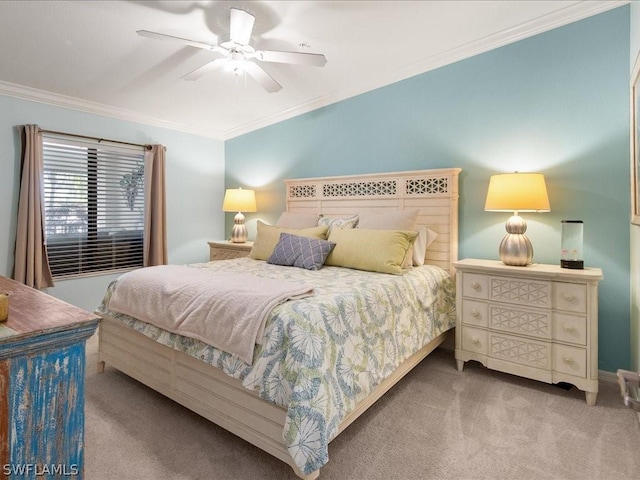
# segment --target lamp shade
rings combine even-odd
[[[544,176],[536,173],[517,173],[501,174],[491,176],[485,204],[485,211],[503,211],[510,212],[519,211],[524,212],[528,211],[533,212],[549,212],[550,208]]]
[[[255,194],[254,190],[248,190],[239,188],[237,189],[227,189],[225,193],[223,204],[223,211],[228,212],[257,212]]]

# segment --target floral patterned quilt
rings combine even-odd
[[[432,339],[455,325],[455,286],[446,271],[434,266],[415,267],[398,276],[327,266],[315,271],[273,265],[246,258],[191,265],[195,267],[247,273],[259,276],[313,284],[314,295],[305,299],[289,301],[274,308],[268,317],[261,346],[257,345],[251,366],[228,354],[196,340],[170,333],[125,315],[109,311],[108,303],[117,281],[112,282],[98,311],[124,323],[139,332],[163,344],[217,367],[227,374],[240,380],[247,389],[257,392],[261,398],[288,409],[283,438],[294,461],[305,475],[317,470],[328,461],[328,444],[337,434],[342,419],[383,380],[389,376],[400,364]]]

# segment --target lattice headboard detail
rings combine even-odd
[[[297,213],[317,213],[329,216],[345,216],[361,212],[375,212],[380,213],[393,210],[419,209],[418,225],[428,227],[438,233],[436,240],[427,250],[426,257],[427,263],[440,266],[453,274],[452,262],[457,261],[458,249],[458,177],[461,169],[457,168],[423,170],[387,173],[285,180],[286,190],[286,211]]]

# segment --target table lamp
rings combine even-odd
[[[533,259],[533,246],[525,234],[527,226],[525,220],[519,216],[518,212],[550,212],[550,206],[543,174],[531,173],[516,173],[495,175],[491,176],[485,204],[485,211],[513,212],[513,216],[508,219],[505,226],[507,233],[500,244],[499,251],[500,258],[505,265],[524,266],[531,264]]]
[[[239,189],[226,189],[223,205],[223,211],[228,212],[237,212],[234,218],[234,224],[231,237],[231,242],[236,243],[244,243],[247,239],[247,230],[244,223],[245,218],[242,212],[256,212],[256,207],[255,192],[252,190]]]

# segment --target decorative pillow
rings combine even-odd
[[[351,216],[342,218],[322,217],[318,220],[318,225],[324,225],[328,227],[328,235],[332,229],[353,229],[358,225],[359,219],[358,214]]]
[[[310,228],[302,229],[284,228],[268,225],[258,220],[257,225],[257,235],[249,255],[251,258],[259,260],[267,260],[271,255],[280,238],[280,234],[284,232],[306,237],[326,240],[328,226],[318,226]]]
[[[411,231],[416,230],[416,224],[419,213],[418,209],[412,209],[408,210],[396,210],[379,213],[362,212],[358,214],[360,218],[358,228],[382,230],[398,230]],[[416,263],[413,261],[415,246],[406,254],[402,264],[403,268],[409,268]]]
[[[276,224],[276,226],[286,228],[310,228],[318,226],[320,215],[316,214],[299,213],[283,212]]]
[[[330,252],[335,247],[335,243],[326,240],[316,239],[294,235],[287,233],[281,233],[279,241],[275,247],[273,252],[266,262],[269,263],[279,265],[299,267],[309,270],[317,270],[321,268]]]
[[[412,258],[414,266],[419,266],[424,265],[424,262],[427,248],[431,245],[438,235],[438,233],[432,230],[427,227],[420,227],[418,230],[418,236],[415,242],[413,249],[413,254]]]
[[[402,266],[403,260],[417,237],[417,232],[411,231],[360,229],[338,229],[331,230],[328,240],[337,244],[327,258],[325,264],[375,272],[395,274],[401,274],[403,270]]]

